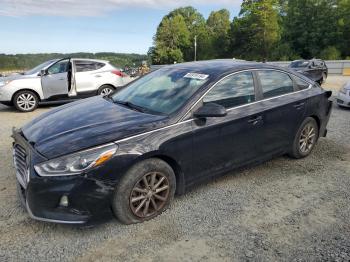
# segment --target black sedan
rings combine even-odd
[[[324,83],[326,81],[328,74],[328,69],[326,64],[325,61],[318,59],[314,59],[310,60],[297,60],[292,62],[289,66],[289,68],[298,72],[304,75],[310,79],[320,84]]]
[[[124,224],[141,222],[155,217],[166,209],[176,193],[181,195],[193,185],[239,167],[260,163],[285,153],[295,158],[303,158],[310,154],[319,137],[325,137],[332,104],[328,99],[331,94],[307,78],[293,71],[265,64],[216,60],[167,66],[142,77],[112,95],[95,97],[59,107],[40,116],[20,129],[14,129],[14,160],[20,198],[32,218],[44,221],[77,224],[91,222],[113,214]]]

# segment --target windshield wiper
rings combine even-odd
[[[127,107],[140,112],[145,113],[146,111],[148,111],[143,108],[132,103],[133,102],[125,101],[117,100],[113,102],[116,102],[114,103],[120,104]]]

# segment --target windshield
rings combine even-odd
[[[291,63],[290,66],[292,68],[303,68],[308,66],[309,62],[307,61],[295,61]]]
[[[26,75],[30,75],[33,74],[38,73],[43,69],[44,69],[51,64],[56,61],[58,60],[49,60],[51,61],[47,61],[37,66],[30,70],[25,72],[24,74]]]
[[[128,104],[144,109],[145,112],[151,112],[168,115],[174,112],[186,103],[186,102],[202,85],[208,81],[209,77],[208,75],[201,74],[190,72],[188,70],[172,68],[168,69],[164,68],[153,72],[134,82],[111,97],[115,103]]]

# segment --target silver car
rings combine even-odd
[[[350,107],[350,82],[348,82],[339,90],[337,98],[337,104],[342,107]]]
[[[48,61],[24,73],[2,78],[0,80],[0,102],[9,106],[14,106],[19,110],[23,112],[29,112],[35,110],[39,104],[63,102],[66,102],[94,95],[106,95],[131,81],[132,79],[111,65],[108,61],[76,58],[65,58],[63,59],[57,59]]]

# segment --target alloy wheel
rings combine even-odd
[[[167,177],[163,174],[158,172],[153,172],[144,175],[134,186],[131,192],[129,199],[130,206],[131,210],[135,216],[142,218],[150,217],[154,215],[166,205],[169,199],[170,195],[170,190],[169,181]]]
[[[310,152],[314,145],[316,140],[316,134],[315,127],[311,124],[307,124],[303,129],[300,136],[299,143],[299,147],[301,152],[305,154],[309,152]]]
[[[36,105],[36,100],[34,96],[32,94],[28,93],[22,93],[17,99],[17,103],[18,107],[22,109],[24,111],[29,111],[33,109]]]
[[[112,88],[103,88],[101,91],[101,95],[105,96],[110,94],[114,91],[113,90]]]

